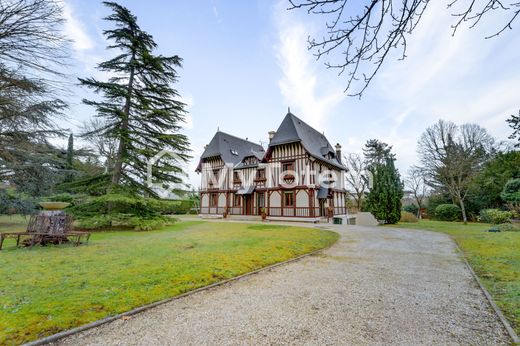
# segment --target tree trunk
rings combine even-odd
[[[123,161],[126,150],[127,138],[126,138],[129,125],[129,118],[131,99],[133,88],[135,70],[134,65],[135,56],[135,52],[134,52],[130,61],[130,73],[128,85],[127,90],[127,95],[123,111],[123,117],[121,125],[122,135],[119,140],[114,166],[114,170],[112,176],[112,187],[119,185],[122,175],[122,171]]]
[[[358,194],[357,197],[356,206],[359,213],[361,210],[362,198],[362,194]]]
[[[463,200],[461,199],[460,198],[460,203],[462,214],[464,224],[467,224],[467,219],[466,212]]]

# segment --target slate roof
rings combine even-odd
[[[205,149],[200,159],[197,171],[200,171],[201,167],[201,163],[203,159],[211,157],[220,156],[224,163],[235,165],[241,162],[244,157],[253,155],[256,156],[263,156],[265,152],[264,148],[260,145],[237,137],[220,131],[217,132]]]
[[[346,169],[337,158],[334,150],[324,135],[313,128],[295,115],[289,112],[284,119],[269,144],[269,147],[273,147],[278,145],[299,142],[311,156],[328,163],[340,169]],[[329,153],[333,154],[333,159],[328,159],[324,157]]]

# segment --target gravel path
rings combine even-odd
[[[171,302],[132,317],[127,321],[119,320],[62,340],[59,344],[68,345],[275,345],[281,344],[330,345],[404,344],[411,345],[454,344],[477,345],[511,344],[508,336],[457,252],[454,243],[445,234],[395,229],[329,225],[341,234],[341,239],[331,248],[320,255],[311,256],[290,264]]]

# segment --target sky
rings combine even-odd
[[[484,39],[505,24],[507,18],[499,14],[487,17],[475,28],[462,27],[453,37],[451,26],[457,21],[446,8],[448,1],[432,1],[418,27],[408,39],[407,59],[399,61],[397,53],[389,57],[376,77],[361,98],[347,96],[345,92],[346,80],[335,71],[329,70],[307,50],[307,37],[322,34],[323,18],[308,15],[305,11],[288,11],[289,2],[280,0],[250,0],[246,1],[218,0],[181,1],[175,0],[119,1],[137,16],[139,25],[154,37],[161,55],[179,55],[184,60],[176,86],[189,112],[183,132],[190,138],[193,159],[186,168],[189,174],[188,180],[196,189],[200,184],[200,178],[194,171],[204,147],[219,130],[266,145],[269,131],[277,129],[288,109],[327,136],[332,145],[340,142],[344,153],[361,152],[366,141],[375,137],[391,145],[397,156],[397,166],[403,174],[412,165],[418,163],[417,140],[425,129],[441,119],[462,123],[478,123],[499,139],[504,141],[511,132],[505,120],[520,109],[520,20],[513,24],[513,28],[492,39]],[[95,68],[97,64],[113,56],[114,52],[108,51],[102,31],[109,27],[102,19],[109,12],[98,0],[60,0],[64,7],[66,35],[73,41],[70,73],[79,77],[107,78]],[[67,97],[71,107],[68,117],[61,125],[77,132],[82,123],[95,115],[95,110],[82,104],[81,99],[94,97],[90,91],[74,85]]]

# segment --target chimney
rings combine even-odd
[[[274,137],[276,133],[275,131],[270,131],[268,132],[269,138],[269,142],[271,142],[271,141]]]
[[[338,142],[335,146],[336,153],[336,157],[339,162],[342,163],[342,155],[341,150],[342,148],[340,144]]]

